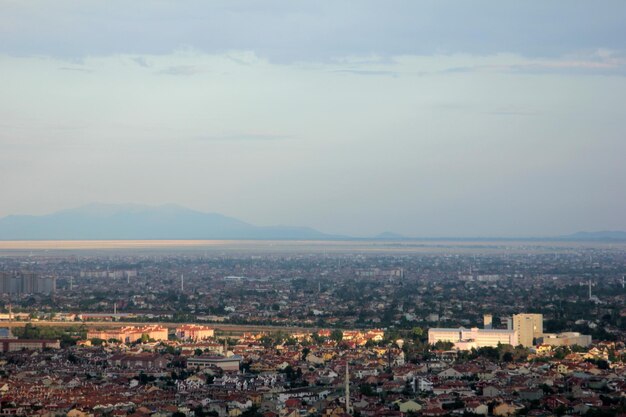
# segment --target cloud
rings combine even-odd
[[[98,199],[152,203],[171,201],[248,218],[259,224],[294,223],[350,234],[397,230],[407,235],[454,235],[551,234],[583,229],[622,228],[626,185],[624,127],[626,112],[623,105],[626,77],[588,76],[619,72],[622,54],[617,50],[604,48],[545,57],[529,57],[518,54],[479,54],[395,55],[380,60],[372,53],[324,63],[277,63],[250,52],[209,53],[198,49],[159,54],[92,55],[70,63],[65,59],[0,55],[1,80],[0,120],[9,125],[0,134],[2,169],[0,188],[5,211],[30,211],[38,207],[46,210]],[[59,71],[59,67],[94,69],[89,77],[74,71]],[[149,70],[132,58],[150,64]]]
[[[540,114],[539,112],[534,111],[512,110],[508,110],[504,109],[502,110],[497,110],[486,112],[486,114],[497,116],[536,116]]]
[[[295,139],[292,135],[274,134],[243,133],[235,133],[235,134],[207,136],[201,136],[196,138],[197,141],[204,142],[258,142],[279,141]]]
[[[145,57],[141,56],[139,56],[131,58],[135,63],[141,67],[148,68],[150,67],[150,65]]]
[[[358,75],[386,76],[390,76],[394,77],[398,76],[398,73],[393,71],[381,70],[356,69],[355,69],[338,69],[331,71],[337,73],[342,73]]]
[[[74,67],[60,67],[57,69],[65,71],[70,71],[86,73],[93,73],[94,71],[90,69]]]
[[[331,62],[346,56],[375,56],[383,59],[388,56],[454,54],[492,55],[507,52],[533,58],[552,58],[576,51],[598,49],[626,51],[626,26],[622,23],[626,10],[626,2],[620,0],[597,2],[561,0],[528,3],[481,0],[462,2],[452,0],[398,1],[391,7],[384,1],[368,0],[335,2],[268,0],[253,3],[235,0],[172,2],[134,1],[131,5],[120,0],[97,1],[76,3],[70,0],[60,0],[53,2],[41,2],[35,6],[28,2],[3,2],[0,8],[0,26],[2,33],[0,52],[13,55],[39,55],[69,58],[123,54],[151,55],[168,54],[187,44],[210,55],[236,50],[252,51],[258,56],[279,63],[313,62]]]
[[[545,73],[566,73],[589,74],[626,75],[626,57],[617,51],[599,50],[591,53],[574,53],[548,59],[527,58],[519,55],[497,55],[493,57],[484,57],[478,56],[467,60],[468,62],[475,61],[470,65],[455,66],[432,72],[442,74],[486,72]]]
[[[162,74],[178,76],[191,76],[209,71],[207,69],[200,66],[194,65],[178,65],[176,66],[171,66],[162,70],[158,71],[158,73]]]

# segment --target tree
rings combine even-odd
[[[372,384],[364,383],[359,386],[360,393],[365,396],[375,396],[376,394],[371,385]]]
[[[252,407],[244,411],[241,415],[241,417],[261,417],[263,416],[259,411],[257,406],[252,406]]]
[[[95,338],[91,339],[92,346],[101,346],[105,341],[105,340],[99,338]]]
[[[317,344],[321,344],[324,342],[324,338],[321,336],[316,332],[311,335],[311,339]]]
[[[437,341],[434,345],[435,350],[449,350],[453,348],[454,345],[455,344],[449,341]]]
[[[343,339],[343,332],[341,331],[342,330],[336,329],[332,331],[330,335],[330,339],[333,340],[338,343],[342,341]]]
[[[273,346],[274,345],[274,341],[271,336],[267,335],[265,335],[261,337],[260,341],[261,343],[265,348],[269,348]]]
[[[411,335],[414,340],[418,340],[421,339],[424,334],[424,330],[420,327],[413,327],[413,328],[411,331]]]
[[[563,405],[562,404],[558,406],[554,411],[557,416],[561,416],[563,415],[567,412],[567,408]]]

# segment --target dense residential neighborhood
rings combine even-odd
[[[51,416],[58,415],[167,416],[176,414],[230,416],[249,415],[278,416],[341,416],[346,414],[346,384],[350,387],[349,410],[352,415],[373,416],[421,415],[426,416],[461,415],[587,415],[591,412],[608,415],[626,404],[626,350],[623,343],[597,343],[588,349],[557,349],[541,346],[535,350],[505,346],[468,352],[429,349],[416,355],[407,348],[411,340],[391,340],[382,332],[352,332],[345,340],[341,332],[321,331],[317,333],[271,336],[267,334],[247,334],[222,341],[214,338],[193,342],[180,340],[125,343],[97,339],[80,341],[76,345],[59,349],[23,350],[3,355],[0,383],[1,405],[4,414]],[[211,362],[206,367],[197,364],[204,359]]]
[[[479,254],[443,253],[226,254],[188,253],[170,254],[83,254],[79,259],[60,254],[1,257],[0,270],[12,277],[24,270],[31,276],[47,275],[57,283],[51,294],[8,292],[2,295],[5,307],[0,315],[0,415],[33,416],[217,416],[222,417],[473,416],[617,416],[626,413],[626,292],[621,271],[626,270],[623,252],[614,248],[568,250],[527,248],[505,251],[491,249]]]

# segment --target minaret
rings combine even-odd
[[[350,387],[349,370],[348,363],[346,360],[346,364],[345,385],[345,408],[346,414],[351,414],[350,399]]]
[[[184,277],[181,273],[180,282],[180,287],[181,293],[184,292]]]
[[[117,315],[117,303],[114,303],[114,315]]]
[[[592,298],[592,283],[590,279],[588,283],[589,287],[589,300],[593,299]]]

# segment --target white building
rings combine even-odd
[[[454,343],[455,348],[462,350],[469,350],[472,348],[477,348],[489,346],[495,347],[499,344],[508,344],[514,346],[518,346],[518,336],[516,330],[488,329],[480,329],[475,327],[470,329],[461,328],[430,328],[428,334],[428,340],[430,344],[434,344],[439,341],[445,342],[446,341]]]
[[[513,328],[518,334],[518,343],[526,347],[530,347],[533,346],[536,339],[543,337],[543,318],[542,314],[533,314],[523,313],[519,314],[513,315]]]
[[[543,344],[553,346],[570,346],[577,345],[583,347],[589,346],[592,342],[592,337],[589,335],[584,335],[577,332],[565,332],[567,333],[551,334],[543,334]]]

